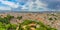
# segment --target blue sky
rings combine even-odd
[[[60,0],[0,0],[0,10],[13,10],[18,11],[16,10],[21,11],[55,11],[59,10],[60,12]]]
[[[42,2],[47,4],[47,8],[51,9],[60,10],[60,0],[41,0]]]

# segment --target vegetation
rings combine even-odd
[[[0,22],[8,24],[9,23],[11,22],[9,22],[13,17],[14,19],[14,16],[8,15],[7,16],[7,17],[2,18],[1,16],[0,18]]]
[[[10,24],[4,24],[0,22],[0,30],[11,30],[9,29],[14,30],[15,30],[17,26],[13,24],[14,25]]]
[[[53,20],[53,18],[49,18],[49,20]]]
[[[10,20],[15,17],[8,14],[7,17],[4,18]]]
[[[7,16],[7,17],[2,18],[1,16],[0,19],[0,30],[16,30],[16,29],[19,30],[35,30],[33,29],[38,30],[58,30],[55,28],[53,28],[47,25],[46,25],[39,21],[40,22],[31,20],[25,20],[21,23],[18,24],[20,25],[12,24],[11,25],[10,20],[14,18],[14,16],[8,15]],[[20,19],[18,20],[22,19],[22,16],[18,16],[17,19]],[[17,25],[19,28],[17,29]]]
[[[1,16],[0,19],[0,30],[10,30],[8,29],[15,30],[16,29],[16,25],[12,24],[11,25],[9,21],[13,18],[14,18],[14,16],[8,15],[7,16],[7,17],[2,18]]]
[[[17,19],[20,19],[18,20],[22,19],[22,16],[18,16]]]
[[[58,30],[47,25],[45,25],[41,22],[38,22],[30,20],[26,20],[20,24],[20,26],[19,30],[34,30],[34,29],[37,30]],[[32,25],[30,27],[30,24],[34,24]],[[31,29],[32,27],[33,29]],[[37,25],[34,25],[35,24]]]

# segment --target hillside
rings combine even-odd
[[[60,14],[59,13],[15,13],[16,12],[0,13],[0,23],[1,25],[0,26],[6,27],[5,26],[8,26],[5,28],[0,27],[1,29],[5,29],[5,30],[8,29],[9,27],[13,27],[12,29],[11,28],[9,30],[11,29],[11,30],[16,30],[16,29],[18,30],[19,24],[23,23],[22,25],[25,26],[23,25],[24,24],[23,22],[24,22],[25,20],[28,20],[28,21],[26,21],[26,23],[25,24],[27,23],[28,24],[28,21],[30,22],[30,20],[33,20],[31,22],[33,21],[33,22],[36,21],[35,23],[41,23],[42,22],[42,24],[44,24],[44,27],[43,28],[47,28],[46,30],[48,30],[49,28],[53,28],[53,30],[56,30],[57,29],[60,30],[60,26],[59,26],[60,25],[59,23],[60,23]],[[45,25],[47,26],[45,27]],[[52,30],[52,29],[49,29]],[[48,27],[50,27],[48,28]],[[21,29],[19,28],[19,29]],[[57,28],[55,29],[55,28]],[[1,23],[2,23],[2,24]],[[41,25],[41,24],[40,24]],[[34,28],[33,28],[34,29]]]

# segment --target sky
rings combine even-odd
[[[60,0],[0,0],[0,10],[5,10],[18,11],[60,11]]]

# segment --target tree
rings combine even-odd
[[[18,16],[17,19],[21,20],[22,18],[22,16]]]

